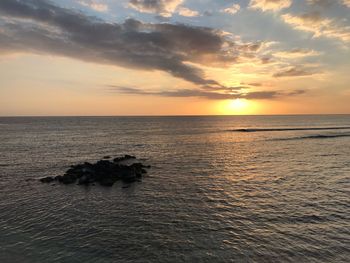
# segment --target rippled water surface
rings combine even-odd
[[[29,118],[0,118],[0,262],[244,262],[350,262],[350,116],[336,116],[177,117]],[[95,161],[106,155],[116,156],[123,154],[134,154],[152,166],[148,175],[141,181],[125,189],[120,182],[109,188],[94,186],[86,187],[74,185],[40,184],[38,178],[63,174],[70,165],[85,161]]]

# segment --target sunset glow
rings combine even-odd
[[[148,5],[146,1],[109,1],[35,0],[23,1],[1,0],[0,5],[0,115],[140,115],[255,114],[350,113],[349,100],[350,37],[349,6],[343,1],[330,1],[325,9],[323,1],[248,1],[238,0],[231,3],[219,1],[167,1],[157,0]],[[34,10],[40,10],[47,15],[41,16]]]
[[[252,110],[251,107],[252,107],[248,101],[244,99],[235,99],[229,102],[226,111],[227,109],[227,114],[237,114],[241,115],[243,114],[247,114]]]
[[[350,211],[349,207],[350,157],[350,0],[0,0],[0,194],[0,263],[73,263],[150,262],[154,263],[229,262],[310,262],[327,263],[350,262]]]
[[[241,113],[248,109],[249,108],[249,104],[246,100],[242,99],[236,99],[232,100],[230,104],[230,108],[234,111],[240,112]]]

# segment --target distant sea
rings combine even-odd
[[[91,263],[124,262],[350,262],[350,115],[316,116],[236,116],[214,117],[24,117],[0,118],[0,263],[77,262]],[[113,187],[43,184],[38,181],[40,177],[62,175],[70,165],[86,161],[94,162],[106,155],[117,156],[124,154],[135,155],[152,167],[142,181],[125,188],[118,182]]]

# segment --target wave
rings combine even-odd
[[[295,140],[312,139],[326,139],[333,138],[346,137],[350,137],[350,134],[331,134],[325,135],[317,134],[319,135],[314,135],[302,136],[298,137],[284,138],[272,139],[273,141],[290,140]]]
[[[289,131],[306,131],[325,130],[339,130],[350,129],[350,127],[302,127],[298,128],[250,128],[234,129],[229,131],[234,132],[270,132]]]

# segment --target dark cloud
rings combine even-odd
[[[306,69],[294,67],[292,68],[286,69],[278,72],[273,75],[273,77],[291,77],[308,76],[313,75],[318,73],[318,72],[312,69]]]
[[[262,83],[256,82],[251,82],[249,83],[240,83],[243,85],[253,86],[257,87],[261,87],[262,85]]]
[[[254,100],[263,99],[272,99],[282,97],[287,97],[299,95],[306,93],[306,91],[304,90],[295,90],[293,91],[288,92],[274,91],[263,91],[253,92],[249,93],[244,96],[243,97],[247,99],[256,99]]]
[[[200,86],[200,87],[202,90],[211,91],[228,92],[232,92],[239,91],[247,89],[251,88],[250,87],[245,85],[235,86],[227,86],[209,85]]]
[[[201,85],[219,85],[216,81],[205,79],[203,72],[198,68],[191,66],[186,62],[191,62],[206,65],[224,66],[228,63],[233,63],[240,54],[255,52],[260,44],[249,43],[243,44],[236,44],[226,37],[219,31],[208,28],[187,26],[189,25],[161,23],[157,24],[145,23],[136,20],[130,19],[121,24],[107,23],[96,18],[87,16],[78,12],[57,6],[48,1],[42,0],[0,0],[0,13],[5,16],[0,20],[1,26],[0,37],[1,51],[22,51],[62,55],[99,63],[113,64],[130,68],[149,70],[162,70],[176,77]]]
[[[289,92],[275,91],[267,91],[245,92],[235,91],[228,93],[224,93],[199,89],[182,89],[171,91],[148,91],[140,89],[129,87],[125,87],[112,85],[108,85],[108,87],[111,91],[116,92],[121,94],[136,95],[147,95],[151,96],[172,97],[195,97],[208,99],[213,100],[238,99],[238,98],[243,99],[257,100],[270,99],[274,99],[298,95],[305,93],[305,90],[297,90]]]

